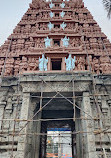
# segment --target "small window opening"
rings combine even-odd
[[[100,148],[96,148],[96,151],[102,151],[102,149]]]
[[[87,15],[87,13],[83,13],[83,15]]]
[[[54,27],[55,28],[57,29],[61,27],[60,26],[59,24],[55,24]]]
[[[57,17],[59,17],[59,13],[55,13],[55,17],[59,18]]]
[[[51,60],[52,66],[52,70],[61,70],[61,66],[62,60],[61,58],[57,59],[53,59]]]
[[[59,4],[55,4],[55,7],[59,7]]]
[[[78,15],[77,11],[76,13],[75,11],[75,15]]]
[[[54,40],[54,46],[56,47],[60,47],[60,40]]]
[[[31,16],[31,14],[27,14],[27,16]]]

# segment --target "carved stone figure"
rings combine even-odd
[[[73,30],[73,24],[72,23],[68,23],[67,26],[67,28],[65,29],[72,30]]]
[[[21,50],[22,48],[23,50],[25,41],[24,39],[18,39],[17,42],[16,48],[17,50],[15,51],[20,52]]]
[[[35,59],[35,66],[33,70],[36,71],[34,70],[39,70],[39,59]]]
[[[74,70],[75,66],[76,57],[72,58],[71,54],[70,53],[67,59],[65,58],[66,67],[66,71],[69,71]]]
[[[48,39],[50,38],[48,37],[44,39],[45,43],[45,46],[46,48],[51,47],[51,43],[52,39]]]
[[[86,60],[87,70],[92,70],[94,73],[94,67],[93,64],[94,66],[93,62],[92,55],[89,55]]]
[[[22,58],[22,62],[20,64],[20,73],[24,73],[22,72],[27,71],[28,65],[27,59],[24,55]]]
[[[31,25],[26,25],[25,27],[25,31],[26,33],[30,33],[31,31]]]
[[[39,27],[39,23],[36,23],[35,28],[36,26],[36,30],[37,32],[40,28]]]
[[[36,14],[31,14],[30,20],[31,19],[32,21],[36,20]]]
[[[74,42],[75,44],[74,39],[71,38],[69,42],[70,47],[74,47]]]
[[[77,5],[77,0],[72,0],[69,4],[69,5],[71,8],[75,8]]]
[[[48,58],[46,59],[43,53],[42,58],[39,57],[39,71],[47,71]]]
[[[38,0],[34,1],[36,0],[33,0],[31,4],[30,5],[31,8],[44,9],[46,7],[46,3],[44,1]]]
[[[62,18],[65,16],[65,12],[63,10],[60,14]]]
[[[71,47],[78,47],[82,46],[82,43],[80,38],[76,37],[77,38],[70,38],[69,45]]]
[[[104,55],[100,57],[100,69],[103,74],[107,74],[111,73],[111,63],[109,57],[105,55]]]
[[[69,36],[67,39],[66,35],[62,40],[63,44],[64,47],[68,47],[69,45]]]
[[[105,73],[104,71],[105,74],[110,74],[111,72],[111,63],[109,63],[107,62],[104,69],[105,69]]]
[[[100,67],[99,60],[95,57],[94,56],[93,63],[93,71],[97,73],[98,74],[100,74]]]
[[[43,48],[44,46],[44,39],[42,38],[38,38],[36,41],[36,47],[39,48]]]
[[[64,8],[65,7],[65,3],[61,3],[63,4],[60,4],[61,8]]]
[[[31,45],[31,43],[29,39],[26,39],[24,49],[25,51],[28,50],[28,49]]]
[[[39,64],[39,62],[36,58],[32,57],[30,59],[29,57],[28,64],[28,71],[31,71],[38,70]]]
[[[47,30],[47,24],[45,23],[41,23],[40,25],[40,29],[43,30]]]
[[[39,46],[39,48],[44,48],[44,38],[41,38]]]
[[[44,19],[48,19],[49,17],[49,12],[45,12],[47,11],[43,12],[43,17],[42,15],[40,16]],[[54,16],[54,13],[51,13],[51,16]]]
[[[4,47],[2,47],[2,56],[6,56],[6,53],[8,49]]]
[[[35,65],[35,59],[33,58],[28,58],[28,69],[27,70],[29,71],[34,69]]]
[[[53,25],[50,21],[48,25],[49,30],[50,30],[54,27],[54,23]]]
[[[19,73],[20,69],[20,65],[21,61],[20,58],[17,58],[14,63],[14,76],[17,76]]]
[[[60,25],[63,30],[64,30],[67,25],[67,24],[63,22],[61,25]]]
[[[39,20],[43,18],[43,16],[41,12],[36,15],[36,19]]]
[[[73,25],[74,32],[77,33],[80,31],[80,26],[79,28],[78,23],[75,23],[75,26]]]
[[[49,13],[49,14],[52,19],[54,17],[54,13],[52,12]]]
[[[36,47],[39,48],[40,43],[40,39],[39,37],[36,41]]]
[[[49,4],[50,8],[53,8],[54,6],[54,4],[52,2]]]
[[[67,12],[69,11],[65,12],[64,17],[65,15],[65,19],[70,19],[72,16],[72,12]]]
[[[14,52],[16,50],[16,46],[17,42],[16,40],[13,40],[11,47],[11,51]]]
[[[2,69],[4,64],[4,58],[1,58],[0,61],[0,75],[2,73]]]
[[[83,57],[79,57],[78,62],[77,68],[80,72],[81,70],[84,71],[85,69],[85,58]]]
[[[14,62],[14,58],[8,58],[6,61],[5,70],[4,75],[7,76],[12,76],[13,74],[13,70],[14,64],[13,66]]]

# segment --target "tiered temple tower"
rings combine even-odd
[[[4,44],[0,48],[0,72],[1,76],[0,99],[0,158],[45,158],[47,154],[47,135],[49,128],[64,127],[68,126],[71,132],[71,142],[72,158],[111,158],[111,77],[111,44],[104,33],[102,33],[100,28],[84,4],[82,0],[71,0],[67,1],[59,0],[46,1],[40,0],[32,0],[30,7]]]

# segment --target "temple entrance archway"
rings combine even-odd
[[[78,131],[80,127],[80,123],[77,119],[77,121],[74,121],[73,116],[74,118],[74,109],[72,104],[68,102],[63,98],[58,95],[57,98],[55,98],[37,115],[35,119],[39,118],[42,121],[40,121],[34,125],[36,130],[35,132],[40,134],[35,140],[35,158],[41,158],[56,157],[61,158],[67,155],[68,157],[68,155],[73,158],[77,158],[79,153],[78,152],[78,148],[79,146],[79,151],[81,151],[81,147],[79,138],[80,136],[76,135],[77,129]],[[55,93],[44,93],[44,96],[42,102],[42,106],[43,106],[51,99],[54,94]],[[72,95],[73,95],[72,92],[67,92],[69,93],[64,93],[65,96],[68,97],[71,102],[73,102]],[[76,110],[76,117],[78,117],[80,116],[80,112],[77,108]],[[41,103],[38,103],[36,107],[35,112],[35,114],[38,108],[39,110],[40,104]]]

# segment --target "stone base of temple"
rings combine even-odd
[[[71,128],[71,151],[72,157],[81,158],[88,158],[105,157],[111,158],[111,91],[111,84],[110,75],[93,75],[88,72],[73,72],[75,73],[59,72],[61,73],[51,72],[47,73],[43,72],[35,73],[26,72],[17,78],[11,77],[3,79],[0,91],[0,158],[8,158],[12,157],[19,158],[42,158],[47,157],[47,138],[48,128],[60,128],[66,125]]]

